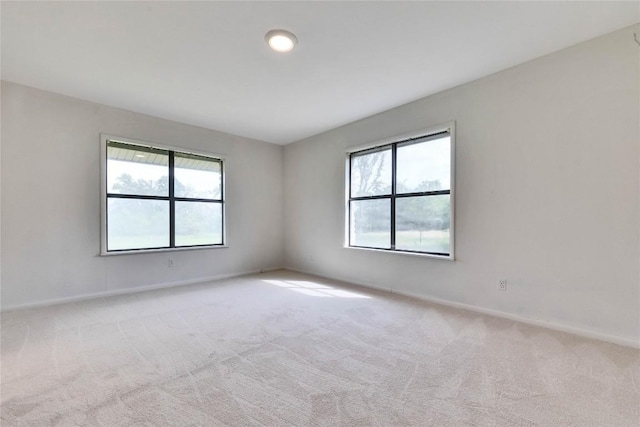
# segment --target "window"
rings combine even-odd
[[[445,129],[432,132],[426,132],[420,135],[349,153],[348,164],[348,201],[347,212],[348,246],[393,251],[417,253],[453,258],[453,161],[453,124]]]
[[[219,246],[224,245],[224,214],[223,163],[222,159],[205,155],[189,153],[125,140],[103,137],[103,244],[102,254],[128,251]]]

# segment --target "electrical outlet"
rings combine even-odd
[[[501,291],[507,291],[507,279],[500,279],[497,284],[497,289]]]
[[[174,267],[175,263],[174,265],[174,260],[172,259],[168,259],[168,266],[169,268]]]

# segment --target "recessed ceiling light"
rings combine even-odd
[[[270,30],[265,36],[265,40],[270,47],[275,51],[280,52],[288,52],[292,50],[297,44],[297,40],[296,36],[292,33],[288,31],[284,30]]]

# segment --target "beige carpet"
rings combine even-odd
[[[338,426],[640,426],[640,372],[639,351],[490,317],[433,305],[285,271],[280,271],[212,283],[141,293],[37,309],[8,312],[2,315],[1,426]]]

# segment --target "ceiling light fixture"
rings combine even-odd
[[[297,43],[297,39],[295,35],[288,31],[279,29],[269,31],[265,36],[265,40],[270,47],[275,51],[280,52],[287,52],[291,51],[295,47]]]

